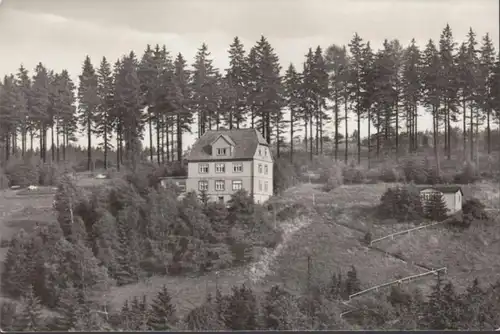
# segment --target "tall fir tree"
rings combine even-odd
[[[96,112],[99,106],[98,87],[98,80],[96,72],[89,56],[86,56],[82,68],[82,73],[79,78],[78,97],[79,122],[87,138],[87,169],[92,170],[92,137],[95,132],[95,128]]]

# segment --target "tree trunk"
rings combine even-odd
[[[294,163],[293,162],[294,144],[294,110],[291,110],[290,113],[290,162]]]
[[[182,159],[182,130],[180,114],[178,112],[177,115],[177,160],[180,162]]]

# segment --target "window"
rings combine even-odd
[[[215,190],[218,191],[224,191],[225,189],[225,181],[223,180],[219,180],[215,181]]]
[[[241,163],[237,163],[233,164],[233,172],[240,173],[238,172],[243,172],[243,164]]]
[[[258,171],[261,175],[262,173],[262,164],[259,164],[258,167]]]
[[[264,148],[264,155],[267,156],[267,150],[268,149]]]
[[[262,154],[262,151],[259,147],[259,151],[257,152],[259,152],[259,156],[263,155]]]
[[[223,163],[217,163],[215,166],[215,172],[218,173],[225,173],[225,164]]]
[[[182,183],[177,183],[177,185],[182,192],[185,192],[186,190],[186,185]]]
[[[201,174],[205,174],[209,172],[209,165],[207,164],[200,164],[199,167],[199,173]]]
[[[204,180],[200,181],[199,182],[199,191],[208,191],[208,181]]]
[[[269,182],[265,181],[264,186],[264,191],[267,192],[268,190],[268,183]]]
[[[232,187],[233,191],[237,191],[242,189],[242,181],[240,180],[233,180],[232,183]]]
[[[267,176],[268,172],[268,165],[265,165],[264,168],[264,172]]]
[[[217,148],[217,155],[219,156],[223,156],[227,154],[228,149],[226,148]]]
[[[262,181],[259,180],[259,191],[262,191]]]

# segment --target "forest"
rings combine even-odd
[[[186,149],[183,141],[188,133],[199,136],[209,129],[252,127],[258,128],[267,140],[275,146],[276,156],[292,157],[297,148],[309,152],[309,156],[325,154],[347,161],[354,155],[359,165],[363,155],[375,159],[385,155],[397,156],[418,151],[424,129],[419,124],[419,117],[426,113],[432,116],[431,138],[436,157],[442,153],[450,160],[453,149],[461,149],[465,158],[475,160],[481,131],[485,132],[485,151],[492,153],[495,135],[494,130],[500,119],[500,64],[492,41],[488,34],[478,38],[472,28],[462,42],[457,42],[448,24],[436,40],[430,38],[426,46],[418,46],[413,39],[406,47],[400,41],[386,39],[379,50],[356,33],[348,45],[310,48],[307,52],[303,64],[280,64],[279,58],[268,39],[263,36],[247,51],[236,36],[228,49],[229,67],[224,70],[214,68],[207,44],[200,46],[191,67],[182,54],[171,55],[166,46],[148,46],[141,57],[132,51],[114,62],[104,57],[97,63],[86,56],[77,84],[72,81],[67,70],[56,73],[41,62],[36,67],[32,76],[22,64],[16,74],[5,75],[0,92],[0,135],[3,141],[3,161],[14,155],[23,155],[36,147],[42,162],[65,160],[66,150],[80,136],[86,136],[87,163],[90,170],[93,147],[103,151],[106,166],[134,160],[144,144],[150,160],[158,162],[181,160]],[[362,139],[362,126],[366,126],[369,135]],[[349,128],[349,119],[356,124],[354,129]]]

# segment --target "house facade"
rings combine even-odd
[[[461,210],[462,210],[463,197],[463,193],[461,188],[457,186],[434,186],[430,187],[425,187],[420,189],[420,197],[423,205],[425,205],[425,201],[429,200],[433,195],[437,194],[441,194],[443,197],[449,214],[453,214]]]
[[[254,129],[232,129],[234,130],[207,131],[194,144],[187,158],[188,166],[188,174],[185,184],[186,191],[194,191],[198,193],[205,191],[211,201],[226,203],[237,190],[244,189],[253,197],[256,203],[263,203],[273,195],[273,166],[274,162],[269,145],[260,133]]]

